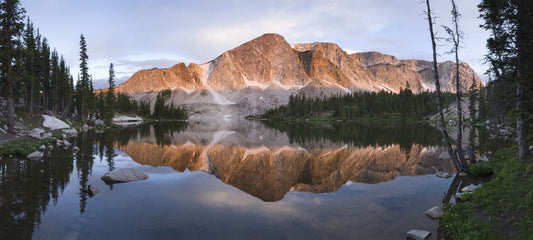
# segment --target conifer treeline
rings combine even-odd
[[[382,91],[378,92],[353,92],[355,93],[339,96],[333,96],[329,98],[309,98],[305,96],[291,96],[288,105],[269,110],[259,117],[274,120],[317,117],[323,116],[330,117],[336,119],[347,120],[359,118],[384,118],[395,117],[403,119],[412,119],[417,120],[436,113],[434,93],[428,92],[423,92],[419,94],[413,94],[411,90],[401,90],[399,94]],[[450,93],[443,94],[445,105],[449,105],[454,99],[454,95]]]
[[[13,90],[13,98],[16,104],[20,105],[24,105],[24,109],[29,113],[33,112],[38,105],[59,114],[63,114],[72,111],[74,87],[73,86],[73,79],[70,73],[69,67],[62,56],[60,56],[56,49],[51,50],[46,37],[40,35],[39,30],[35,28],[28,18],[22,33],[21,40],[14,50],[11,82]],[[1,81],[7,81],[4,76]]]
[[[166,105],[161,92],[155,105],[155,110],[152,115],[149,102],[142,102],[138,103],[125,94],[115,94],[114,87],[114,66],[110,63],[109,76],[109,89],[105,94],[95,95],[92,78],[89,72],[88,64],[87,43],[84,36],[80,36],[80,73],[75,85],[69,67],[62,56],[54,49],[52,50],[46,38],[40,34],[38,29],[34,28],[33,23],[27,18],[24,25],[25,13],[18,0],[0,1],[0,85],[5,87],[0,88],[0,94],[6,96],[8,112],[6,119],[9,131],[14,133],[13,124],[15,106],[19,106],[18,111],[23,110],[32,115],[36,109],[49,110],[61,116],[77,116],[83,124],[101,118],[107,126],[112,123],[112,119],[116,112],[127,113],[134,113],[148,117],[174,119],[184,119],[188,117],[185,110],[172,104]]]
[[[153,111],[151,111],[150,103],[146,101],[138,101],[132,98],[128,95],[123,93],[118,93],[116,96],[115,111],[123,113],[131,113],[150,118],[157,119],[172,119],[183,120],[188,118],[188,114],[185,108],[177,107],[172,103],[168,104],[164,103],[169,99],[171,92],[170,90],[164,90],[159,92],[157,96]],[[104,102],[104,95],[100,93],[99,98],[100,103]],[[99,104],[99,109],[105,109],[105,106],[101,108]]]

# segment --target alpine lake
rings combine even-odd
[[[439,220],[432,220],[423,213],[431,207],[454,201],[453,195],[461,188],[468,185],[479,185],[483,180],[455,174],[451,161],[441,156],[440,132],[436,128],[419,124],[398,126],[348,123],[286,124],[267,125],[245,120],[222,120],[207,122],[164,122],[126,127],[103,132],[90,131],[68,140],[81,149],[73,152],[72,147],[56,146],[46,152],[42,160],[17,159],[5,157],[0,160],[0,239],[406,239],[406,232],[415,228],[432,232],[430,239],[439,239]],[[149,179],[123,183],[106,184],[101,178],[108,171],[131,167],[141,170],[148,175]],[[474,134],[472,139],[485,139],[486,143],[477,141],[476,149],[486,153],[495,143]],[[450,178],[435,177],[437,171],[452,174]],[[89,191],[90,184],[100,191],[94,195]]]

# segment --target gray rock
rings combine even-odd
[[[88,192],[90,197],[91,197],[99,193],[99,190],[95,187],[93,185],[89,184],[88,187]]]
[[[80,150],[78,146],[74,146],[72,149],[72,151],[76,152]]]
[[[36,151],[32,153],[27,156],[27,158],[31,159],[32,160],[37,160],[42,158],[44,154],[44,153],[40,151]]]
[[[439,155],[439,159],[450,159],[450,157],[448,153],[449,152],[444,151]]]
[[[64,139],[62,143],[63,145],[68,146],[73,145],[69,142],[67,141],[69,140]]]
[[[431,234],[430,232],[422,230],[411,230],[407,232],[407,237],[408,239],[423,240],[429,238],[429,237]]]
[[[27,133],[29,137],[30,136],[41,140],[44,138],[40,135],[46,132],[45,131],[45,130],[41,128],[35,128],[33,129]]]
[[[67,137],[67,136],[64,132],[62,135],[62,139],[66,139]]]
[[[45,145],[41,145],[39,149],[39,150],[43,151],[46,150],[46,146]]]
[[[448,173],[444,172],[437,172],[435,175],[440,178],[449,178],[452,176]]]
[[[457,199],[461,200],[463,196],[463,194],[461,193],[456,193],[455,195],[455,199]]]
[[[48,148],[49,150],[53,150],[53,145],[49,145]]]
[[[101,177],[102,180],[107,183],[130,182],[128,181],[144,180],[148,178],[147,174],[137,169],[133,168],[122,168],[124,169],[113,170],[115,171],[108,172]]]
[[[89,130],[89,126],[86,124],[84,124],[82,128],[83,131],[86,132]]]
[[[47,132],[46,132],[41,135],[42,137],[42,139],[49,139],[53,137],[52,134],[53,133]]]
[[[460,190],[463,192],[474,192],[475,188],[472,186],[467,186],[463,188]]]
[[[72,137],[76,137],[78,133],[75,129],[71,128],[70,129],[66,129],[62,130],[65,134],[67,134]]]
[[[433,219],[438,219],[442,217],[444,213],[442,207],[438,206],[435,206],[425,212],[425,214],[429,217]]]

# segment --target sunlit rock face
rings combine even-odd
[[[258,113],[272,107],[287,103],[290,95],[301,94],[308,96],[327,96],[339,94],[346,94],[356,91],[379,91],[398,92],[408,86],[413,92],[432,91],[436,88],[431,63],[423,60],[399,60],[393,56],[376,52],[363,52],[350,55],[334,43],[324,43],[290,44],[279,34],[265,34],[224,53],[212,60],[202,64],[192,63],[188,65],[181,63],[166,69],[155,68],[137,71],[129,80],[117,87],[117,91],[130,94],[138,100],[154,102],[158,91],[169,89],[174,92],[169,100],[178,105],[186,105],[196,113],[207,113],[219,117],[217,113],[241,116]],[[456,74],[454,62],[439,63],[439,70],[441,85],[444,91],[455,92],[453,80]],[[480,78],[466,63],[461,63],[459,71],[465,90],[476,80],[478,87],[482,85]]]
[[[440,150],[426,148],[414,143],[408,152],[397,145],[393,145],[385,147],[349,147],[308,149],[292,146],[269,146],[249,147],[219,144],[209,145],[187,143],[179,145],[169,145],[163,146],[152,143],[146,143],[130,141],[127,145],[119,147],[135,161],[142,164],[157,166],[169,166],[178,171],[182,172],[186,170],[207,172],[217,177],[222,181],[265,201],[277,201],[283,199],[287,192],[292,191],[314,192],[319,193],[336,191],[345,184],[349,182],[377,183],[391,180],[402,175],[414,176],[435,173],[434,165],[440,171],[453,172],[452,167],[449,161],[435,161]]]
[[[363,52],[352,54],[352,56],[360,61],[360,63],[368,68],[374,76],[374,82],[387,87],[394,93],[406,88],[408,82],[410,88],[413,92],[428,91],[435,91],[435,81],[432,62],[421,60],[398,60],[395,56],[384,54],[377,52]],[[449,92],[455,92],[455,87],[454,80],[457,74],[455,63],[450,61],[446,61],[438,64],[439,75],[441,86],[441,90]],[[469,88],[475,80],[477,86],[482,86],[482,82],[478,75],[465,63],[459,63],[459,74],[461,79],[463,91]]]

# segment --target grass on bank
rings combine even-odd
[[[18,157],[25,157],[31,153],[38,150],[41,145],[46,145],[50,144],[53,140],[49,139],[47,140],[18,140],[8,143],[10,144],[2,145],[0,147],[0,156],[8,156],[10,155]]]
[[[523,160],[518,159],[515,148],[502,149],[497,152],[494,159],[488,162],[472,166],[471,174],[487,174],[492,171],[494,175],[493,179],[479,188],[473,193],[467,195],[462,203],[445,206],[445,214],[441,221],[441,225],[448,236],[453,239],[533,239],[533,157]]]

